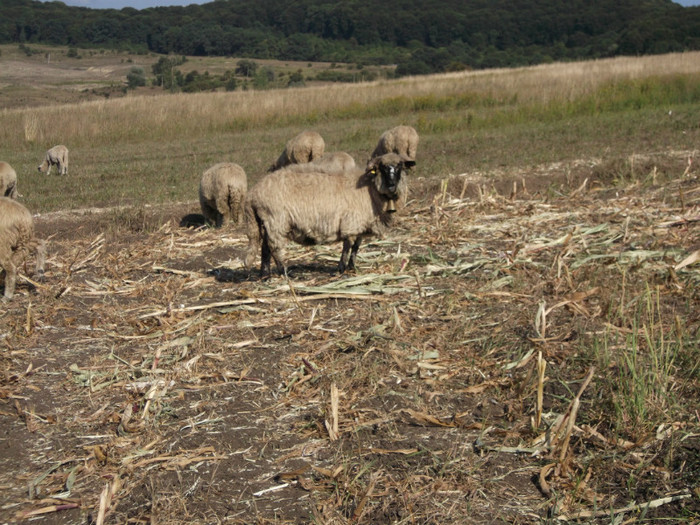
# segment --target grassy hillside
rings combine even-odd
[[[437,179],[457,174],[503,168],[513,170],[535,164],[586,158],[624,158],[636,152],[693,149],[698,145],[699,54],[689,53],[633,59],[625,58],[527,68],[460,73],[386,81],[279,90],[139,96],[24,109],[7,109],[0,112],[0,157],[15,166],[27,205],[36,211],[127,204],[139,205],[194,200],[199,174],[214,162],[233,161],[242,165],[253,182],[279,154],[287,139],[306,127],[316,129],[325,137],[329,150],[345,150],[364,163],[382,131],[398,123],[415,125],[421,135],[419,175]],[[35,172],[45,150],[61,142],[71,150],[70,184],[55,176],[44,177]],[[85,83],[85,70],[74,71]]]

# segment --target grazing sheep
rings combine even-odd
[[[392,152],[403,156],[415,162],[419,138],[417,131],[411,126],[400,125],[384,132],[381,136],[375,149],[371,156],[373,158]]]
[[[313,131],[304,131],[288,141],[286,145],[285,149],[275,163],[268,168],[268,172],[275,171],[291,164],[295,164],[308,163],[323,155],[325,148],[325,143],[321,135]]]
[[[58,145],[51,148],[47,151],[43,162],[38,167],[38,171],[42,172],[46,171],[46,174],[49,175],[53,165],[56,165],[60,175],[67,175],[68,167],[68,150],[66,146],[62,145]]]
[[[322,156],[312,161],[310,165],[320,168],[327,172],[348,172],[354,170],[356,167],[356,163],[352,156],[344,152],[333,152],[331,153],[326,153]]]
[[[292,170],[301,172],[306,171],[322,171],[328,173],[342,173],[351,171],[356,168],[355,160],[348,153],[342,152],[334,152],[330,153],[326,153],[322,156],[317,158],[311,162],[298,164],[291,164],[285,167],[286,170]]]
[[[249,244],[244,265],[250,270],[261,246],[261,273],[263,277],[270,274],[270,259],[274,257],[278,272],[286,274],[287,269],[284,251],[287,239],[302,244],[320,244],[343,240],[343,247],[338,269],[341,274],[347,269],[354,269],[356,255],[364,236],[382,233],[391,223],[392,214],[396,209],[396,203],[408,189],[403,172],[415,162],[399,155],[391,153],[369,161],[366,168],[347,173],[329,173],[318,170],[283,169],[269,174],[259,181],[248,193],[245,203],[245,221]]]
[[[218,228],[227,224],[231,219],[239,223],[243,217],[243,203],[247,189],[247,180],[245,172],[242,167],[234,163],[218,163],[205,171],[202,176],[199,189],[199,196],[202,213],[208,223],[213,224]]]
[[[25,259],[30,252],[36,252],[36,273],[43,279],[45,255],[45,242],[35,237],[32,216],[25,206],[12,199],[5,197],[0,197],[0,266],[5,272],[5,282],[4,297],[5,301],[13,299],[17,274],[17,268]]]
[[[0,161],[0,196],[1,196],[17,199],[17,176],[15,171],[9,163]]]

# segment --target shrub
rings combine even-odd
[[[146,79],[144,70],[140,67],[132,67],[130,71],[127,75],[127,80],[128,88],[133,89],[146,85]]]

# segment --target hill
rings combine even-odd
[[[393,77],[396,66],[370,66],[358,68],[355,64],[285,61],[262,59],[238,59],[230,57],[165,57],[152,53],[143,54],[114,49],[94,48],[77,50],[70,47],[40,44],[0,45],[0,109],[39,106],[131,96],[164,94],[164,90],[189,92],[206,91],[260,90],[296,86],[316,86]],[[132,85],[130,80],[135,71],[142,80],[141,85]],[[170,68],[164,73],[164,65]]]
[[[700,8],[685,8],[668,0],[597,0],[592,2],[583,0],[509,1],[503,0],[431,1],[400,0],[391,4],[391,9],[378,9],[373,1],[357,0],[342,3],[316,0],[303,0],[292,3],[280,0],[219,0],[202,5],[146,9],[94,10],[67,6],[60,2],[43,3],[36,0],[3,0],[3,18],[0,22],[0,43],[41,43],[80,46],[107,46],[142,52],[204,56],[240,56],[269,59],[340,62],[367,64],[398,64],[397,74],[419,74],[463,69],[534,64],[551,61],[662,53],[700,49]]]

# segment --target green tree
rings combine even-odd
[[[164,87],[166,89],[171,89],[176,86],[175,79],[175,74],[174,69],[177,64],[178,66],[178,59],[171,57],[161,57],[158,62],[152,65],[152,71],[156,78],[156,85]]]
[[[288,87],[297,87],[305,85],[303,74],[300,69],[290,74],[288,83]]]
[[[248,78],[255,76],[255,74],[258,68],[258,63],[252,60],[246,59],[242,59],[237,62],[237,66],[235,72],[240,75],[244,76]]]
[[[274,71],[267,67],[263,67],[257,71],[253,80],[253,86],[257,89],[267,89],[274,80]]]
[[[231,70],[227,70],[222,77],[222,81],[224,82],[224,87],[226,91],[234,91],[237,87],[237,81],[235,77],[235,73]]]
[[[144,69],[136,66],[131,68],[130,72],[127,75],[127,83],[129,88],[132,89],[146,85],[146,79]]]

